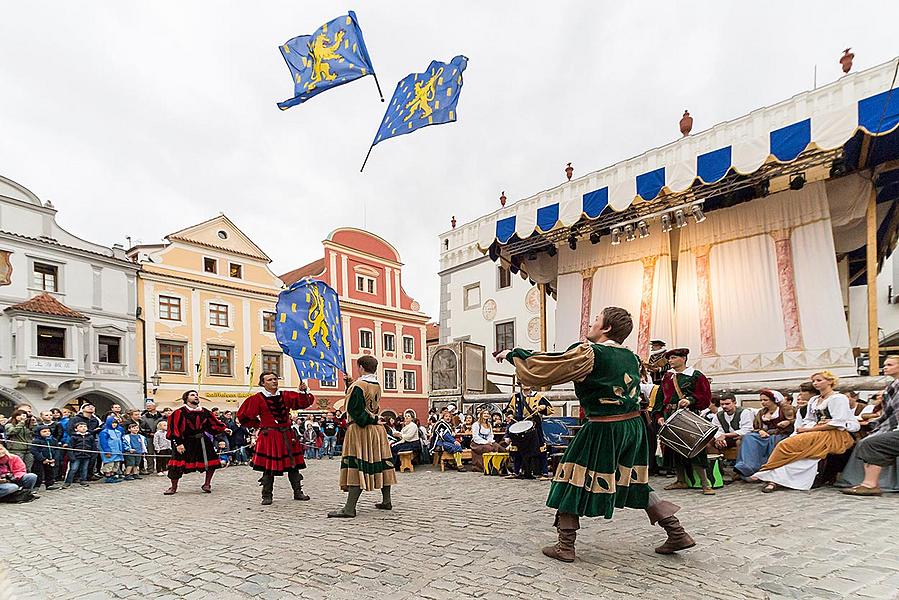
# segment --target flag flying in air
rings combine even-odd
[[[429,125],[453,122],[457,119],[456,106],[458,102],[463,82],[462,73],[467,65],[467,58],[461,55],[455,57],[448,63],[433,60],[423,73],[411,73],[399,82],[375,137],[372,146],[387,139],[412,132]]]
[[[280,293],[276,307],[277,317],[275,330],[276,338],[284,353],[293,357],[299,377],[327,382],[337,382],[338,371],[346,372],[339,302],[335,290],[323,282],[305,277]]]
[[[323,25],[312,34],[295,37],[280,47],[281,53],[288,66],[294,85],[294,97],[279,103],[278,107],[282,110],[301,103],[324,91],[374,73],[373,67],[355,13],[351,11],[346,15],[341,16]]]

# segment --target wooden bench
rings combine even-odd
[[[414,455],[414,451],[404,451],[398,453],[400,461],[400,472],[414,472],[414,467],[412,461]]]
[[[453,453],[444,452],[439,450],[434,453],[433,465],[437,465],[439,464],[441,472],[445,471],[445,467],[447,463],[454,464],[455,461]],[[462,461],[471,460],[471,449],[465,449],[461,453]]]

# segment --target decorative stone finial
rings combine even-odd
[[[506,204],[507,199],[503,190],[499,199],[502,207],[504,207]]]
[[[455,229],[456,227],[457,222],[455,216],[452,216],[451,223],[452,228]]]
[[[693,124],[693,119],[688,110],[685,110],[683,115],[679,122],[680,131],[684,137],[690,134]]]
[[[566,167],[565,170],[566,175],[569,182],[572,178],[574,169],[573,170],[572,163],[568,162]]]

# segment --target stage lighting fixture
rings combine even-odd
[[[641,220],[637,224],[638,233],[640,238],[644,238],[650,236],[649,227],[645,221]]]
[[[601,235],[599,231],[592,231],[589,237],[591,244],[598,244],[601,239]]]
[[[621,231],[619,227],[614,227],[611,231],[611,245],[619,245],[621,242]]]
[[[806,182],[805,178],[804,173],[799,173],[790,177],[789,188],[796,191],[801,190],[804,186]]]
[[[631,224],[627,224],[624,228],[625,237],[626,241],[630,242],[635,240],[636,236],[634,230],[634,226]]]
[[[669,232],[672,228],[672,224],[671,217],[670,213],[666,213],[661,216],[661,228],[662,232]]]
[[[528,252],[527,259],[529,261],[533,261],[537,259],[537,255],[535,251],[532,250]]]
[[[834,178],[842,176],[846,174],[848,170],[844,159],[840,158],[833,162],[829,173],[831,178]]]
[[[697,223],[703,222],[706,218],[703,211],[701,206],[698,204],[694,204],[691,208],[691,213]]]
[[[576,250],[577,248],[577,237],[573,234],[568,237],[568,245],[571,250]]]
[[[756,184],[754,187],[755,196],[761,198],[769,196],[770,183],[770,179],[766,178]]]
[[[557,250],[555,245],[553,244],[548,248],[547,252],[550,257],[552,257],[556,255],[557,254]]]
[[[674,223],[677,228],[683,228],[687,223],[684,211],[682,209],[678,209],[674,214]]]

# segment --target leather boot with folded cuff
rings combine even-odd
[[[648,517],[653,525],[657,524],[665,530],[668,536],[664,544],[655,548],[655,552],[661,554],[671,554],[695,546],[695,541],[685,531],[679,521],[674,515],[681,508],[677,505],[667,501],[660,500],[654,492],[650,496],[650,505],[645,509]]]
[[[575,552],[575,545],[577,534],[579,527],[579,518],[577,514],[558,512],[556,515],[554,525],[557,529],[558,533],[558,541],[555,545],[542,548],[542,553],[546,556],[564,562],[574,562],[576,557]]]

